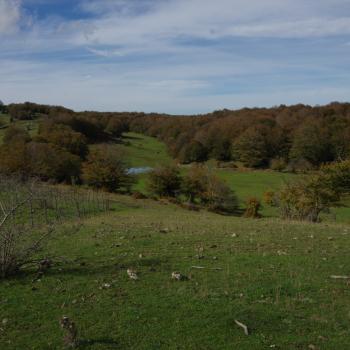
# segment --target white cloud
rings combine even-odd
[[[124,54],[117,50],[97,49],[91,48],[87,48],[88,51],[93,54],[97,56],[108,58],[111,57],[119,57],[124,56],[122,55]]]
[[[243,2],[239,0],[177,0],[153,2],[154,6],[151,11],[125,16],[125,11],[132,14],[129,8],[136,4],[133,0],[112,2],[118,5],[116,9],[111,8],[93,21],[95,29],[90,38],[97,44],[135,46],[146,46],[158,41],[167,41],[183,37],[193,37],[211,39],[223,38],[228,36],[241,37],[272,37],[283,38],[318,37],[350,34],[350,12],[335,13],[333,9],[347,3],[343,0],[335,0],[331,2],[323,0],[319,1],[292,0],[247,0]],[[76,42],[84,43],[86,39],[76,32],[75,38]],[[89,6],[98,6],[99,1],[88,1]]]
[[[81,8],[92,16],[78,20],[60,16],[47,18],[37,17],[33,24],[2,44],[0,55],[0,97],[7,101],[26,100],[64,105],[78,109],[132,110],[185,112],[206,111],[220,108],[300,102],[319,103],[345,98],[349,91],[344,85],[336,85],[338,81],[344,82],[348,69],[342,60],[346,61],[347,46],[342,44],[341,52],[333,51],[334,47],[323,45],[322,40],[328,38],[330,44],[338,35],[344,43],[344,36],[350,34],[350,0],[138,0],[80,0]],[[10,33],[23,26],[24,17],[18,0],[0,0],[0,33]],[[328,78],[321,83],[308,82],[316,76]],[[297,81],[299,75],[300,85],[285,88],[292,81]],[[303,40],[269,40],[269,38],[278,39],[294,38]],[[52,0],[29,0],[33,3]],[[20,53],[25,62],[16,58]]]
[[[21,16],[21,9],[19,0],[0,0],[0,34],[7,34],[15,32],[18,28],[19,21]]]

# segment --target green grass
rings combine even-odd
[[[204,211],[190,212],[173,205],[147,200],[137,200],[124,196],[114,196],[113,211],[77,221],[67,221],[58,228],[54,238],[45,250],[44,255],[60,257],[58,262],[38,280],[36,270],[28,270],[17,276],[0,282],[0,350],[35,349],[64,349],[59,321],[62,316],[69,316],[77,325],[80,341],[79,349],[99,350],[108,349],[208,349],[212,350],[239,349],[349,349],[350,291],[347,279],[331,279],[332,275],[350,276],[350,256],[348,252],[350,241],[350,225],[328,222],[317,224],[283,221],[270,217],[254,220],[218,215]],[[220,177],[224,178],[236,192],[242,202],[250,196],[261,198],[265,191],[276,189],[293,175],[262,171],[240,172],[216,169]],[[112,146],[121,148],[132,167],[155,166],[171,162],[164,145],[155,139],[128,133],[127,144]],[[178,271],[190,278],[179,283],[171,279],[172,271]],[[131,281],[125,272],[128,268],[137,269],[139,281]],[[251,332],[248,337],[235,323],[235,319],[246,324]],[[337,213],[345,220],[350,217],[348,208],[338,208]],[[139,188],[144,189],[145,175],[138,183]],[[276,215],[264,207],[264,216]],[[203,258],[198,258],[199,249],[203,251]]]
[[[205,212],[193,213],[171,205],[163,205],[150,201],[135,201],[127,197],[117,197],[123,210],[91,218],[72,228],[66,224],[47,248],[51,254],[64,257],[64,262],[52,268],[38,281],[34,281],[35,272],[0,282],[0,320],[8,319],[0,327],[0,348],[4,350],[31,349],[63,349],[61,332],[58,321],[64,314],[71,317],[77,325],[81,342],[79,349],[248,349],[308,349],[311,344],[318,349],[348,349],[350,345],[349,331],[350,291],[346,280],[332,280],[330,275],[349,275],[350,257],[347,248],[350,242],[350,226],[322,224],[315,225],[281,221],[273,219],[253,220],[219,216]],[[174,270],[191,277],[188,281],[176,282],[169,277]],[[126,268],[135,268],[139,274],[139,281],[129,280]],[[236,318],[250,328],[250,335],[246,336],[234,322]],[[197,259],[198,247],[203,247],[204,259]],[[206,269],[193,269],[192,266],[202,266]],[[107,282],[110,288],[100,289]]]
[[[172,160],[168,154],[165,144],[161,142],[154,138],[134,133],[128,133],[124,134],[123,143],[124,144],[116,146],[124,153],[130,167],[156,167],[160,165],[170,164]]]
[[[283,173],[268,171],[243,171],[245,172],[230,170],[224,170],[218,169],[216,171],[220,178],[224,179],[235,192],[240,200],[240,205],[244,208],[245,201],[251,197],[255,197],[262,201],[263,195],[266,191],[277,191],[283,184],[296,178],[296,175],[288,173]],[[262,215],[267,216],[276,216],[277,212],[274,208],[264,205],[262,211]]]
[[[267,191],[277,191],[285,183],[297,178],[296,174],[261,170],[253,171],[242,171],[227,169],[218,169],[213,167],[213,163],[209,161],[209,165],[217,175],[228,183],[232,190],[236,193],[240,203],[240,207],[244,208],[246,200],[250,197],[257,197],[261,202],[263,199],[263,194]],[[120,147],[126,156],[128,163],[135,167],[142,166],[156,167],[162,164],[170,164],[172,161],[166,151],[166,146],[154,138],[133,133],[127,134],[130,138],[125,140],[130,142],[118,147]],[[328,222],[337,221],[339,222],[350,223],[350,201],[345,201],[343,207],[333,208],[330,214],[323,215],[322,219]],[[133,189],[139,191],[146,193],[146,189],[147,175],[143,174],[138,176],[138,180]],[[261,214],[266,217],[277,217],[278,213],[277,209],[263,204]],[[181,169],[184,173],[188,170],[186,166]]]
[[[16,121],[12,124],[10,122],[10,118],[8,115],[4,114],[0,114],[0,127],[3,123],[5,127],[0,129],[0,145],[3,141],[3,137],[8,126],[10,125],[15,125],[20,127],[28,131],[30,135],[30,136],[34,136],[37,134],[39,126],[39,121],[38,119],[34,120],[18,120]]]

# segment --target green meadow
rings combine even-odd
[[[224,179],[235,192],[239,200],[242,210],[246,200],[252,197],[256,197],[263,202],[263,196],[266,191],[276,191],[287,182],[297,179],[298,175],[292,173],[278,172],[267,170],[259,170],[243,171],[232,169],[223,169],[215,168],[212,163],[207,164],[220,178]],[[165,145],[161,142],[154,138],[134,133],[129,133],[125,135],[124,144],[115,146],[121,149],[129,165],[133,167],[156,167],[160,165],[173,164],[174,162],[167,153]],[[333,209],[327,214],[323,214],[323,220],[330,222],[336,221],[350,223],[350,200],[343,202],[341,206]],[[143,174],[138,176],[136,185],[134,187],[135,190],[147,193],[147,175]],[[268,206],[263,203],[261,214],[266,217],[277,217],[278,213],[276,209]],[[186,172],[189,166],[183,166],[181,171]]]
[[[94,213],[79,220],[65,219],[56,228],[54,234],[42,254],[54,257],[52,267],[40,275],[34,266],[16,276],[0,282],[0,350],[45,349],[65,349],[59,320],[66,315],[76,324],[79,341],[76,349],[98,350],[109,349],[210,349],[214,350],[233,349],[350,349],[349,323],[350,319],[350,256],[348,252],[350,241],[350,226],[327,218],[323,223],[317,224],[283,221],[275,217],[277,213],[271,208],[263,208],[264,218],[255,220],[231,216],[222,216],[204,211],[192,212],[166,202],[133,199],[129,196],[111,195],[111,209],[106,213]],[[236,192],[243,206],[246,199],[252,196],[261,197],[265,191],[276,189],[296,175],[263,171],[242,172],[230,170],[214,169]],[[123,144],[111,145],[120,149],[132,167],[151,167],[172,162],[164,145],[155,139],[136,134],[127,134]],[[349,208],[337,208],[337,214],[345,223],[350,217]],[[137,188],[145,191],[145,174],[138,178]],[[172,272],[179,272],[185,277],[182,281],[172,280]],[[137,280],[130,279],[126,269],[133,269],[137,275]],[[237,324],[236,320],[248,328],[248,334]]]
[[[350,238],[350,226],[327,224],[315,225],[269,219],[254,220],[222,216],[206,212],[189,212],[170,204],[166,205],[148,200],[134,200],[129,197],[115,196],[116,209],[106,214],[102,214],[77,222],[68,221],[60,227],[47,248],[47,254],[58,257],[56,264],[39,278],[34,269],[0,283],[0,349],[63,349],[63,334],[59,326],[59,319],[65,315],[75,322],[79,335],[79,349],[270,349],[346,349],[350,347],[349,329],[350,313],[348,280],[333,277],[349,275],[350,256],[347,249]],[[176,270],[188,278],[183,281],[172,280],[171,275]],[[131,280],[126,273],[129,267],[137,271],[138,281]],[[245,335],[235,320],[247,325],[249,334]]]

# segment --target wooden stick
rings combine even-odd
[[[245,335],[249,336],[247,335],[249,335],[249,331],[247,326],[246,325],[242,323],[237,320],[233,321],[235,322],[237,326],[241,327],[244,331]]]

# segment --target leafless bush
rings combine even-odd
[[[35,195],[35,183],[33,182],[24,185],[12,179],[1,180],[0,210],[0,269],[1,277],[3,278],[16,273],[23,266],[34,262],[34,255],[41,249],[42,244],[52,231],[52,227],[49,226],[44,229],[35,231],[29,229],[27,221],[24,215],[26,207],[32,208]],[[32,213],[32,209],[28,210]]]
[[[35,180],[25,182],[15,178],[0,177],[0,277],[6,277],[17,273],[21,268],[33,264],[40,264],[43,258],[38,255],[54,231],[57,224],[65,219],[79,219],[93,213],[110,210],[110,200],[102,194],[88,191],[81,191],[77,189],[63,189],[44,185]]]

